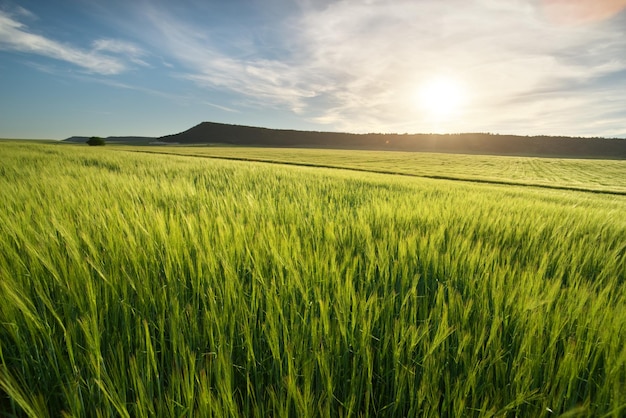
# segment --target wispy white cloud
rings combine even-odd
[[[38,18],[35,14],[28,10],[18,5],[15,5],[12,11],[13,14],[22,17],[27,18],[33,20],[37,20]]]
[[[252,103],[261,103],[265,106],[285,106],[293,112],[300,112],[305,106],[303,99],[315,95],[313,91],[299,82],[299,69],[284,61],[267,59],[250,52],[235,54],[227,49],[238,43],[238,39],[231,39],[231,45],[219,45],[204,28],[192,26],[161,9],[146,6],[140,13],[150,24],[151,29],[146,37],[146,42],[152,42],[155,46],[167,51],[172,59],[183,65],[188,71],[178,76],[206,88],[228,91],[245,96]]]
[[[246,97],[250,105],[285,109],[333,129],[353,131],[427,131],[432,129],[452,131],[507,131],[518,128],[528,133],[574,131],[572,121],[584,121],[578,115],[589,111],[591,105],[598,124],[610,125],[618,108],[626,109],[626,103],[610,91],[591,88],[603,79],[626,69],[626,26],[599,19],[592,24],[565,25],[556,23],[540,2],[528,0],[422,0],[418,2],[411,0],[343,0],[319,2],[300,0],[298,12],[274,22],[274,32],[282,33],[277,48],[284,52],[277,57],[262,48],[240,51],[240,46],[253,44],[240,36],[263,37],[261,32],[234,35],[225,44],[223,35],[218,41],[206,28],[193,25],[162,8],[144,5],[140,13],[151,29],[145,34],[172,59],[188,71],[180,76],[205,88],[222,90]],[[467,90],[466,108],[456,117],[434,127],[431,117],[414,105],[415,90],[425,79],[445,75],[457,79]],[[603,102],[598,96],[613,98]]]
[[[556,85],[566,94],[572,88],[626,68],[626,61],[620,59],[616,51],[626,52],[626,38],[624,31],[604,26],[562,27],[551,24],[533,2],[525,1],[496,2],[491,0],[462,1],[454,0],[443,2],[431,0],[394,2],[345,0],[303,15],[299,22],[302,51],[301,65],[316,69],[317,74],[324,74],[329,86],[326,91],[336,104],[316,119],[349,130],[391,129],[412,119],[414,131],[427,129],[429,121],[411,105],[411,93],[420,80],[441,73],[456,77],[468,87],[470,96],[465,116],[449,122],[444,130],[472,130],[495,125],[506,131],[505,121],[512,117],[526,119],[541,130],[541,121],[529,119],[536,116],[533,108],[521,106],[503,108],[501,102],[529,94],[548,85]],[[586,111],[585,104],[593,100],[581,94],[579,106],[569,101],[551,101],[551,105],[572,112]],[[607,43],[613,45],[610,52],[597,50]]]
[[[135,45],[117,40],[105,39],[95,41],[92,50],[85,50],[47,37],[36,33],[27,26],[16,19],[14,15],[0,10],[0,50],[17,51],[47,57],[72,64],[89,72],[106,75],[113,75],[121,73],[129,69],[128,61],[142,65],[147,65],[141,58],[146,54]],[[32,16],[26,9],[20,8],[19,15],[24,16]]]
[[[224,106],[216,104],[211,102],[205,101],[203,101],[202,104],[221,110],[228,112],[234,113],[238,113],[238,111],[234,109]]]
[[[240,16],[211,20],[214,10],[203,2],[187,1],[178,6],[166,1],[114,2],[106,22],[121,31],[112,37],[96,37],[88,48],[60,42],[28,27],[24,22],[38,19],[27,11],[0,12],[0,49],[44,56],[72,64],[94,75],[114,75],[133,69],[145,70],[149,61],[166,72],[159,74],[159,82],[173,76],[179,88],[181,80],[189,81],[187,94],[196,102],[229,112],[255,107],[288,112],[308,122],[326,125],[327,129],[360,132],[484,131],[535,134],[555,134],[626,135],[622,122],[626,116],[626,11],[616,15],[626,0],[591,0],[579,2],[603,6],[593,9],[593,19],[583,19],[580,9],[570,8],[566,0],[296,0],[264,0],[264,16],[255,16],[248,27]],[[415,104],[416,91],[423,81],[443,75],[454,79],[466,89],[465,107],[447,120],[433,122],[432,117]],[[156,96],[161,86],[140,87],[125,79],[117,88],[133,88]],[[559,13],[568,14],[568,19],[556,19]],[[126,39],[137,39],[140,44],[130,43]]]
[[[145,50],[132,43],[126,41],[115,39],[100,39],[93,42],[93,51],[98,52],[106,52],[120,55],[127,58],[133,63],[144,66],[149,66],[151,65],[142,59],[148,55]]]

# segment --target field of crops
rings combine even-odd
[[[423,177],[474,180],[510,184],[546,186],[554,188],[611,192],[626,195],[626,165],[624,161],[616,160],[592,160],[464,155],[385,151],[366,151],[241,147],[201,146],[169,146],[167,147],[139,147],[134,149],[146,152],[170,153],[174,154],[276,162],[314,166],[347,168],[364,171],[400,174]]]
[[[626,403],[626,196],[442,180],[319,168],[168,155],[133,153],[113,148],[0,142],[0,416],[242,417],[477,416],[625,416]],[[568,175],[585,186],[624,187],[624,177],[610,178],[625,169],[622,161],[595,178],[555,171],[564,182]],[[514,169],[495,161],[493,171],[505,174]],[[376,167],[376,153],[368,153],[361,163]],[[590,170],[571,161],[571,173]],[[467,157],[479,165],[491,160],[486,157]],[[380,167],[395,165],[382,153]],[[408,156],[397,166],[410,171]]]

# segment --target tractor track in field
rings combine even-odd
[[[247,162],[252,162],[292,166],[333,169],[376,174],[396,175],[408,177],[476,183],[481,184],[500,185],[541,188],[545,189],[609,195],[626,196],[626,191],[601,189],[594,189],[571,186],[564,186],[535,183],[528,183],[500,180],[457,177],[453,176],[422,174],[408,173],[382,169],[380,170],[336,165],[266,159],[258,158],[207,155],[184,153],[177,153],[142,150],[121,150],[128,152],[201,158]]]

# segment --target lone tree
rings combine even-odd
[[[103,146],[105,145],[105,141],[103,138],[94,136],[87,140],[86,143],[91,146]]]

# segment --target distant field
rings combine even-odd
[[[626,409],[626,196],[442,180],[332,169],[129,152],[127,148],[0,142],[0,416],[58,417],[124,416],[341,417],[589,416],[624,417]],[[432,174],[480,175],[477,166],[490,167],[489,176],[529,183],[541,180],[616,190],[624,185],[623,168],[555,160],[554,164],[521,159],[516,169],[509,159],[459,156],[329,152],[199,148],[193,152],[252,157],[378,167],[383,156],[388,166]],[[192,152],[165,147],[158,151]]]
[[[597,160],[491,156],[383,151],[339,150],[279,148],[198,146],[194,147],[166,147],[144,147],[136,149],[153,152],[240,159],[347,168],[377,172],[402,174],[418,176],[474,180],[578,189],[626,194],[626,160]]]

